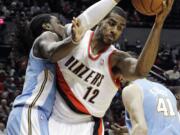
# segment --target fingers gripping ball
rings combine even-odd
[[[167,1],[165,0],[131,0],[132,2],[132,4],[136,10],[142,14],[146,15],[151,16],[155,15],[161,11],[162,11],[163,5],[163,1]]]

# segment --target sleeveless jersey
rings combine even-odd
[[[90,46],[92,38],[94,33],[91,31],[87,31],[80,43],[69,55],[61,60],[57,64],[57,77],[58,81],[59,93],[70,107],[77,112],[85,114],[89,114],[96,117],[103,117],[111,102],[118,89],[116,82],[112,80],[110,68],[109,59],[111,55],[116,49],[112,46],[111,46],[98,55],[94,57],[91,52],[91,48]],[[55,102],[55,108],[57,113],[63,110],[63,106],[61,109],[60,104],[61,100]],[[57,109],[59,105],[59,110]],[[55,99],[58,100],[58,98]]]
[[[143,94],[143,103],[145,118],[147,123],[148,129],[148,135],[180,135],[180,122],[177,109],[177,103],[175,97],[172,93],[170,93],[172,92],[162,85],[158,83],[152,82],[145,79],[137,80],[132,83],[134,83],[138,85],[141,89]],[[127,113],[126,114],[126,123],[128,127],[129,131],[130,131],[132,127],[129,119]]]
[[[47,60],[38,58],[33,55],[33,49],[31,49],[29,57],[28,64],[26,71],[25,82],[23,88],[22,94],[17,97],[14,102],[13,106],[15,107],[22,106],[29,107],[29,109],[33,108],[42,109],[45,114],[46,112],[46,116],[48,117],[52,111],[55,98],[56,86],[55,69],[55,64],[54,64]]]

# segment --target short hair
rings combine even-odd
[[[43,34],[41,33],[45,31],[45,29],[41,26],[45,23],[49,23],[52,15],[50,14],[42,14],[38,15],[34,17],[33,18],[30,23],[29,26],[31,32],[33,37],[35,38],[39,36],[41,34]]]
[[[115,6],[108,15],[108,16],[112,13],[113,13],[117,14],[126,19],[127,19],[127,13],[121,8],[117,6]]]

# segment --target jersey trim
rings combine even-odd
[[[121,84],[120,80],[115,78],[113,75],[111,68],[112,70],[112,65],[110,61],[110,59],[112,55],[115,51],[116,50],[112,51],[108,58],[108,67],[111,78],[117,88],[120,88]]]
[[[93,135],[102,135],[103,131],[103,120],[100,118],[93,117],[95,124],[94,123]]]
[[[100,52],[96,55],[93,55],[91,49],[91,45],[92,39],[94,35],[94,32],[92,32],[90,38],[88,46],[88,55],[90,59],[95,61],[96,60],[100,57],[102,53],[106,51],[109,47],[105,48],[104,50]]]
[[[48,61],[48,59],[43,59],[45,58],[38,57],[34,55],[34,46],[36,45],[33,45],[30,51],[30,54],[33,59],[43,61]]]
[[[98,129],[98,135],[102,135],[103,131],[103,121],[104,120],[100,119],[100,125]]]
[[[77,109],[68,98],[64,92],[63,93],[63,89],[62,91],[59,85],[57,85],[58,91],[61,96],[70,109],[76,113],[80,114],[84,114],[84,113]]]
[[[69,87],[64,78],[61,71],[60,72],[60,67],[59,69],[58,65],[56,65],[57,79],[58,82],[57,83],[58,87],[60,87],[60,89],[58,89],[61,93],[63,92],[67,98],[72,104],[75,108],[81,112],[86,114],[90,114],[88,110],[86,108],[75,96],[72,92],[71,88]]]
[[[44,89],[47,82],[48,74],[48,70],[44,70],[44,76],[45,74],[44,80],[45,81],[43,81],[38,94],[37,95],[29,106],[28,111],[28,135],[32,135],[32,128],[31,115],[32,109],[38,100],[42,93]]]

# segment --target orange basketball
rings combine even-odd
[[[132,4],[136,10],[142,14],[146,15],[151,16],[155,15],[161,11],[163,6],[163,0],[131,0],[132,2]]]

